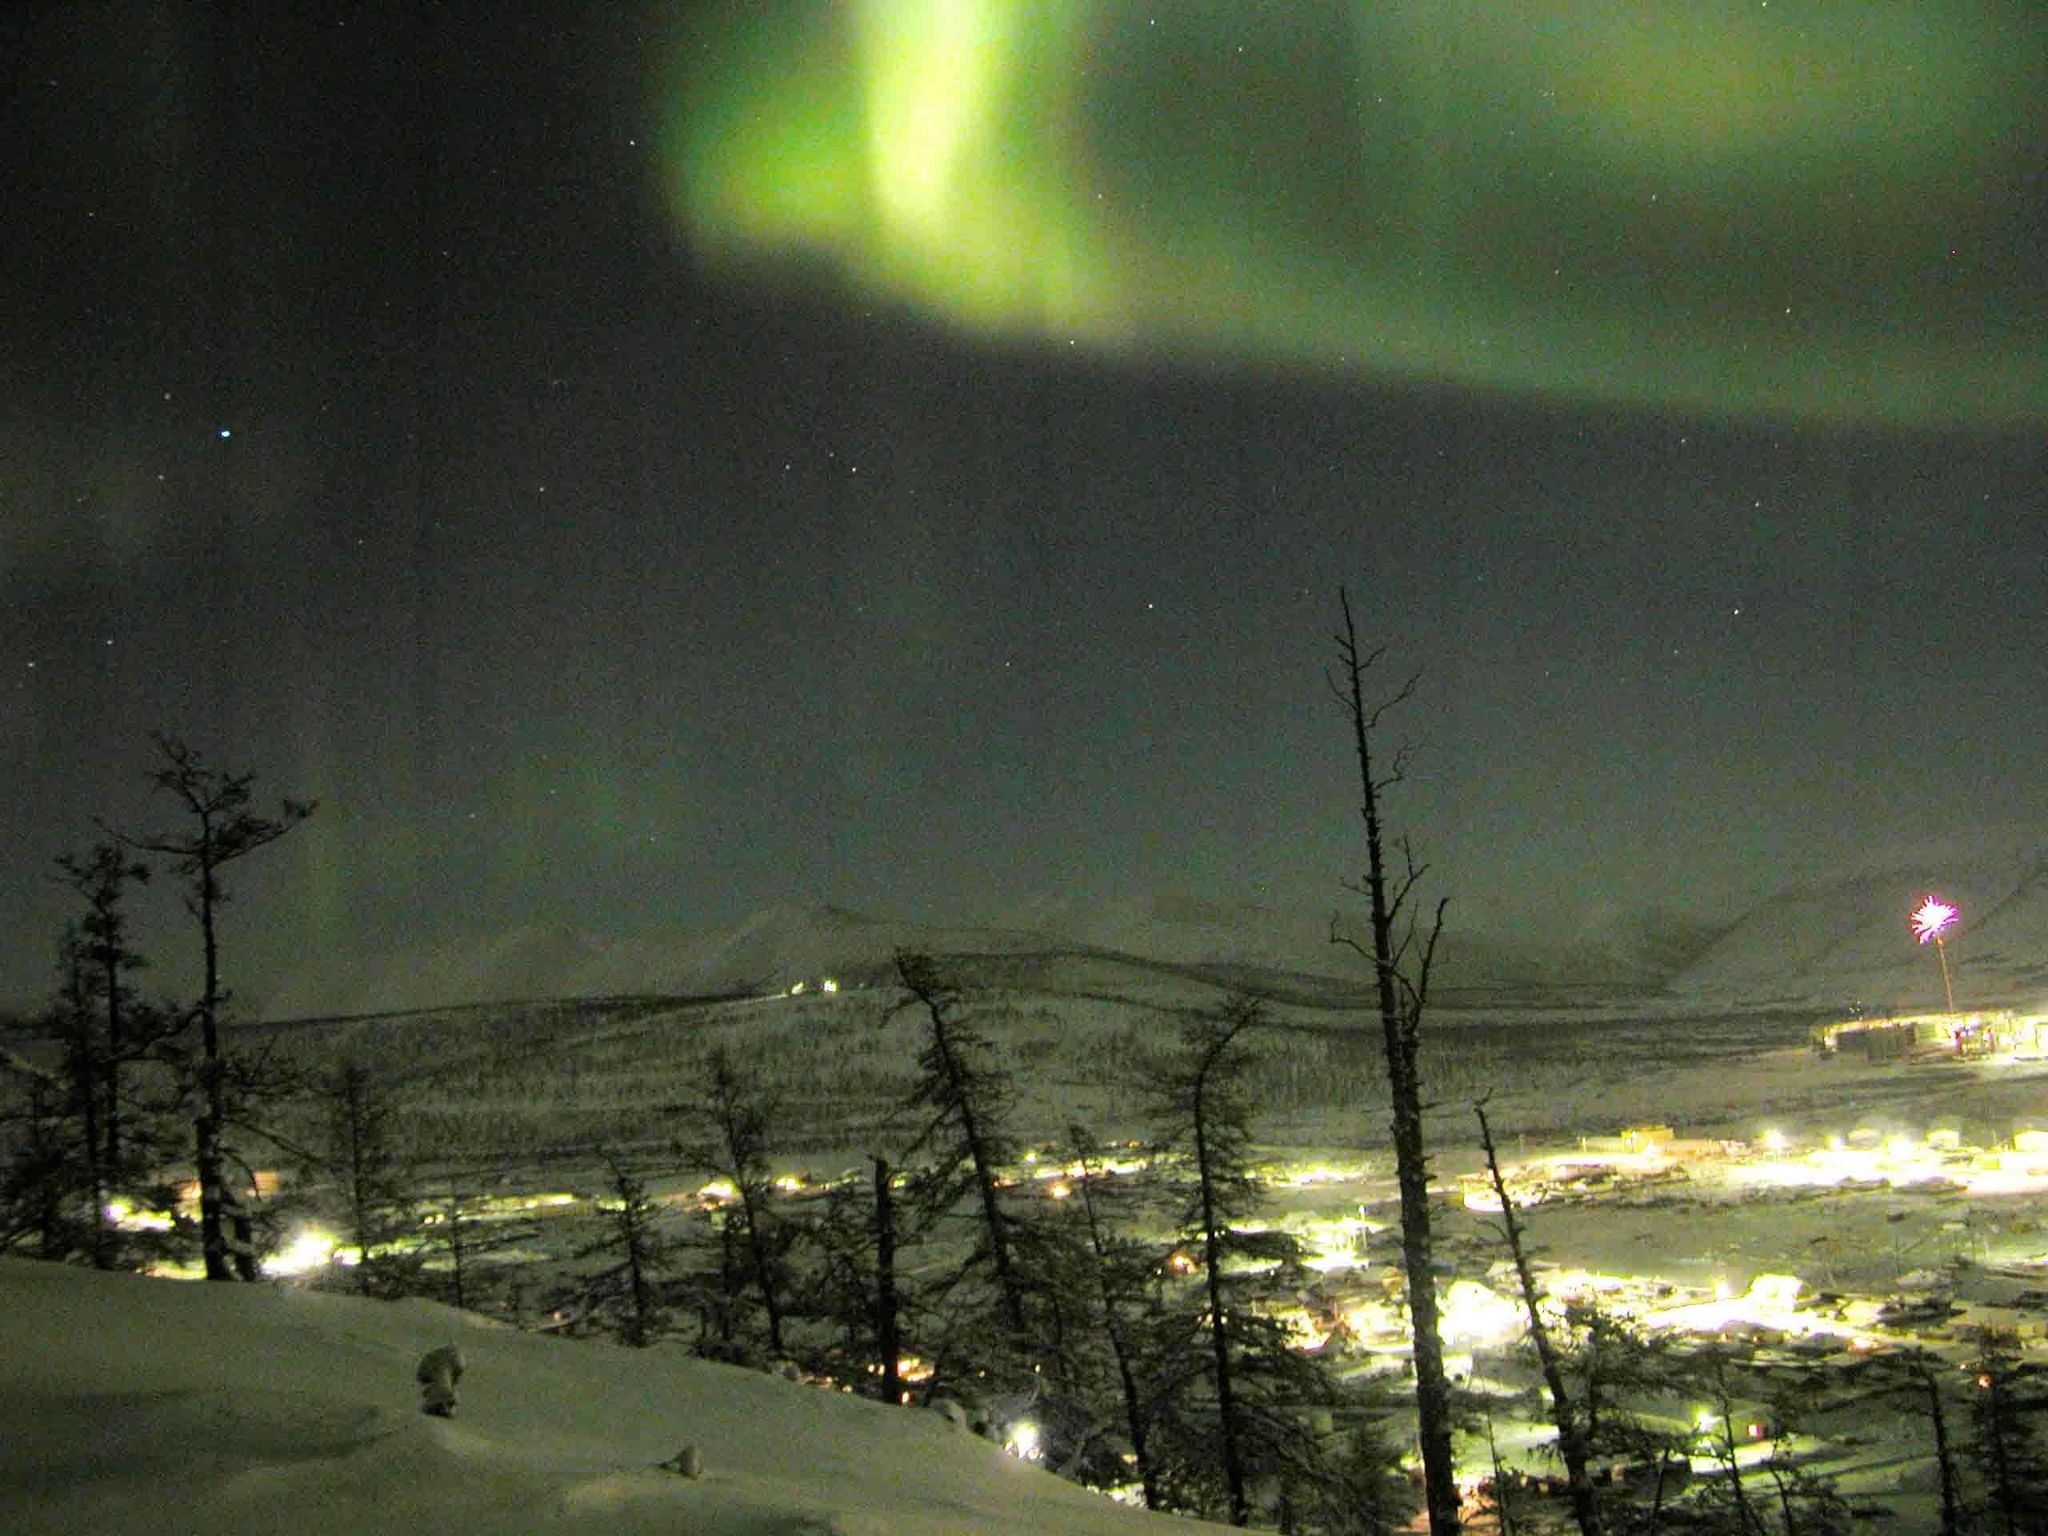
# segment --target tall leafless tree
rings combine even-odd
[[[615,1313],[618,1338],[636,1349],[652,1343],[666,1319],[659,1297],[659,1274],[668,1261],[668,1245],[658,1229],[659,1209],[642,1178],[616,1153],[603,1147],[597,1152],[606,1170],[611,1196],[599,1202],[606,1219],[606,1231],[575,1254],[578,1260],[598,1256],[611,1262],[589,1279],[584,1295],[597,1305],[609,1304]]]
[[[359,1254],[351,1279],[363,1294],[394,1294],[404,1288],[418,1262],[401,1254],[400,1245],[419,1225],[411,1216],[416,1199],[413,1177],[399,1146],[396,1103],[390,1087],[362,1060],[344,1061],[315,1085],[325,1124],[322,1164],[333,1185],[335,1207],[345,1239]]]
[[[1583,1418],[1567,1385],[1561,1356],[1544,1319],[1516,1208],[1502,1172],[1484,1103],[1474,1104],[1490,1178],[1502,1208],[1502,1233],[1515,1268],[1532,1342],[1551,1403],[1560,1453],[1566,1466],[1569,1495],[1575,1520],[1583,1536],[1600,1536],[1602,1525],[1598,1494],[1591,1477],[1589,1448]]]
[[[250,1215],[226,1177],[227,1155],[223,1140],[230,1109],[230,1072],[220,1032],[227,995],[221,983],[219,929],[221,909],[228,899],[221,875],[225,866],[286,835],[313,813],[313,802],[284,799],[276,816],[262,816],[252,809],[254,775],[218,769],[177,736],[152,733],[161,764],[148,776],[154,787],[171,798],[186,817],[179,829],[121,838],[132,849],[166,857],[185,886],[185,904],[198,923],[202,947],[202,990],[191,1014],[199,1029],[198,1103],[194,1121],[195,1161],[200,1189],[202,1251],[208,1280],[257,1279],[258,1269]]]
[[[1264,1024],[1263,1012],[1255,1000],[1239,996],[1215,1014],[1190,1019],[1182,1053],[1163,1076],[1158,1090],[1166,1119],[1161,1143],[1184,1151],[1191,1171],[1181,1226],[1200,1246],[1212,1385],[1216,1402],[1219,1450],[1230,1524],[1244,1526],[1250,1513],[1243,1428],[1236,1393],[1237,1329],[1241,1313],[1225,1289],[1224,1260],[1233,1238],[1233,1222],[1244,1218],[1257,1199],[1249,1172],[1248,1109],[1243,1095],[1246,1038]]]
[[[1114,1365],[1125,1426],[1147,1509],[1163,1507],[1157,1469],[1149,1447],[1149,1416],[1138,1378],[1138,1348],[1131,1314],[1142,1307],[1142,1289],[1156,1267],[1151,1255],[1143,1246],[1118,1237],[1111,1229],[1098,1192],[1101,1153],[1095,1142],[1078,1124],[1069,1128],[1069,1145],[1076,1173],[1073,1198],[1084,1228],[1094,1290],[1092,1301]]]
[[[175,1030],[158,1011],[141,1005],[127,977],[146,963],[129,940],[126,900],[129,886],[148,882],[151,870],[117,842],[106,839],[82,854],[66,854],[56,861],[63,882],[84,901],[86,910],[77,927],[78,957],[88,969],[99,1025],[94,1055],[97,1075],[92,1116],[99,1136],[96,1158],[110,1180],[118,1177],[126,1158],[123,1079],[125,1070],[146,1059]]]
[[[1951,1441],[1940,1373],[1948,1368],[1945,1362],[1922,1351],[1915,1351],[1908,1359],[1907,1366],[1913,1385],[1919,1389],[1928,1415],[1933,1442],[1940,1494],[1940,1515],[1939,1536],[1960,1536],[1963,1523],[1963,1507],[1956,1453]]]
[[[690,1109],[690,1135],[680,1150],[693,1165],[723,1178],[734,1188],[733,1206],[724,1213],[725,1230],[737,1234],[746,1283],[751,1284],[761,1301],[770,1349],[778,1356],[784,1352],[783,1319],[786,1310],[788,1230],[779,1222],[773,1209],[774,1183],[768,1148],[778,1100],[771,1086],[741,1068],[725,1045],[719,1044],[703,1066],[703,1094]]]
[[[872,1326],[879,1363],[882,1400],[893,1405],[902,1403],[900,1309],[897,1269],[897,1230],[890,1164],[878,1154],[872,1158],[874,1261],[875,1279],[872,1312]]]
[[[981,1230],[974,1257],[987,1262],[994,1282],[1000,1320],[1016,1349],[1029,1351],[1024,1280],[1012,1250],[1013,1219],[1001,1202],[999,1169],[1014,1158],[1003,1125],[1010,1094],[1008,1083],[989,1063],[992,1047],[961,1014],[958,997],[928,956],[901,951],[896,958],[899,980],[929,1021],[912,1105],[930,1112],[933,1118],[911,1149],[910,1156],[937,1154],[939,1177],[925,1198],[936,1206],[948,1206],[961,1194],[973,1199]]]
[[[1404,779],[1405,755],[1398,751],[1376,760],[1375,735],[1386,715],[1411,697],[1414,679],[1376,700],[1368,692],[1368,676],[1384,657],[1384,650],[1362,651],[1347,591],[1339,589],[1342,628],[1336,637],[1337,666],[1328,681],[1352,728],[1368,857],[1366,878],[1360,891],[1369,901],[1371,932],[1369,945],[1332,924],[1331,941],[1354,950],[1373,967],[1388,1075],[1401,1221],[1401,1240],[1409,1308],[1425,1498],[1432,1536],[1454,1536],[1462,1524],[1452,1442],[1452,1406],[1442,1349],[1428,1193],[1428,1168],[1418,1061],[1420,1028],[1446,902],[1440,900],[1426,929],[1408,906],[1424,873],[1405,837],[1396,843],[1402,867],[1391,873],[1382,801],[1385,793]]]

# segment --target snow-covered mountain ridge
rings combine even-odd
[[[378,1011],[486,1000],[767,991],[833,976],[855,983],[883,978],[898,947],[1016,964],[1049,956],[1106,958],[1273,990],[1342,992],[1366,985],[1361,956],[1331,935],[1360,933],[1362,903],[1348,896],[1324,909],[1223,903],[1163,893],[1103,903],[1045,898],[1017,906],[984,926],[898,920],[828,904],[778,903],[712,933],[619,938],[565,927],[527,926],[479,943],[388,954],[340,967],[314,965],[282,979],[263,1007],[270,1017]],[[1906,916],[1934,885],[1962,909],[1946,947],[1959,1006],[2032,1005],[2048,990],[2048,850],[2015,845],[1963,857],[1902,857],[1786,888],[1726,924],[1652,911],[1573,923],[1568,915],[1521,920],[1450,910],[1434,983],[1442,1001],[1567,1001],[1577,996],[1674,997],[1718,1006],[1835,1005],[1907,1011],[1943,1004],[1937,958],[1913,944]]]

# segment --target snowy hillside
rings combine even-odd
[[[1303,985],[1347,991],[1363,987],[1363,964],[1354,952],[1330,941],[1333,914],[1361,917],[1356,899],[1344,897],[1326,909],[1218,903],[1164,894],[1096,904],[1046,898],[1012,909],[990,926],[950,926],[901,920],[825,904],[777,903],[710,934],[620,939],[564,927],[527,926],[472,944],[390,952],[341,963],[313,963],[284,977],[260,1006],[271,1017],[384,1012],[492,1000],[773,991],[830,975],[854,984],[888,977],[897,948],[960,956],[1129,961],[1140,967],[1180,969],[1283,992]],[[1499,924],[1482,933],[1459,927],[1455,913],[1439,955],[1439,987],[1492,993],[1587,988],[1654,992],[1712,936],[1695,923],[1647,916],[1563,937],[1552,929]]]
[[[713,933],[611,937],[559,927],[524,927],[485,941],[309,965],[284,978],[260,1005],[270,1017],[374,1012],[492,1000],[773,991],[830,975],[854,984],[885,978],[899,946],[955,956],[1128,961],[1139,967],[1174,968],[1284,994],[1312,984],[1342,990],[1361,987],[1364,967],[1353,951],[1331,942],[1331,921],[1361,922],[1362,902],[1340,889],[1326,907],[1218,903],[1183,894],[1155,893],[1102,902],[1043,897],[1005,911],[992,926],[934,925],[814,903],[780,902]],[[2048,855],[2031,842],[2011,838],[1976,847],[1925,849],[1881,859],[1853,875],[1810,881],[1777,894],[1726,925],[1666,912],[1519,915],[1452,905],[1438,958],[1435,993],[1444,1004],[1529,1004],[1672,996],[1730,1007],[1811,1004],[1905,1010],[1941,1005],[1940,970],[1909,938],[1905,917],[1930,888],[1959,904],[1963,918],[1948,944],[1961,1006],[2037,1002],[2048,981]]]
[[[1942,850],[1876,862],[1849,876],[1810,883],[1786,891],[1750,911],[1701,957],[1673,978],[1675,991],[1751,1003],[1818,1002],[1845,1007],[1855,1001],[1874,1011],[1910,1011],[1945,1007],[1939,956],[1912,943],[1907,917],[1931,889],[1959,908],[1960,919],[1945,940],[1957,1007],[2039,1006],[2048,989],[2048,853],[2033,845],[2015,844],[2003,849]]]
[[[1085,1535],[1218,1529],[1123,1508],[1020,1461],[923,1410],[894,1409],[661,1349],[642,1351],[523,1334],[427,1302],[381,1303],[282,1288],[192,1284],[0,1259],[0,1531],[108,1535],[444,1532],[483,1536],[522,1532],[744,1536],[911,1536],[987,1532]],[[453,1341],[467,1358],[455,1419],[422,1415],[413,1370],[423,1352]],[[703,1475],[692,1480],[660,1467],[688,1442],[701,1450]]]
[[[951,928],[868,916],[837,906],[779,903],[758,911],[732,927],[704,934],[618,938],[561,926],[526,926],[481,943],[442,945],[323,964],[315,962],[282,978],[261,1007],[271,1017],[383,1012],[485,1001],[638,995],[671,996],[783,989],[796,980],[836,973],[858,978],[885,974],[898,946],[942,953],[1007,953],[1043,944],[1042,936],[983,929]]]

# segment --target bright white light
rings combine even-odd
[[[1941,936],[1956,920],[1957,910],[1953,905],[1942,901],[1930,894],[1911,916],[1912,930],[1920,944],[1939,940]]]
[[[1502,1343],[1519,1337],[1527,1325],[1523,1308],[1478,1282],[1461,1279],[1452,1282],[1442,1297],[1440,1324],[1444,1341],[1476,1346]]]
[[[1746,1297],[1760,1310],[1788,1315],[1798,1310],[1798,1298],[1803,1285],[1798,1277],[1780,1274],[1760,1274],[1753,1277]]]
[[[1777,1154],[1784,1152],[1788,1145],[1788,1140],[1782,1132],[1775,1129],[1765,1131],[1761,1143],[1767,1152]]]
[[[1040,1431],[1036,1424],[1028,1420],[1019,1420],[1010,1425],[1003,1446],[1011,1455],[1026,1461],[1038,1461],[1043,1455]]]
[[[309,1228],[301,1231],[283,1248],[263,1261],[262,1269],[272,1275],[301,1275],[325,1267],[335,1258],[336,1240],[332,1234]]]
[[[1283,1176],[1284,1182],[1290,1186],[1301,1188],[1325,1183],[1342,1182],[1350,1175],[1324,1165],[1313,1165],[1308,1167],[1288,1170]]]
[[[821,991],[828,994],[837,993],[839,989],[839,984],[835,978],[825,978],[821,984]]]
[[[171,1217],[163,1212],[137,1208],[124,1198],[116,1197],[108,1201],[104,1209],[106,1220],[119,1228],[129,1231],[169,1231],[173,1225]]]

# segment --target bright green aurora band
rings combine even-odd
[[[695,251],[710,263],[799,278],[826,268],[843,284],[974,333],[1141,355],[1219,356],[1611,402],[1907,425],[2022,425],[2048,416],[2041,341],[2044,135],[2048,32],[2031,6],[1908,0],[1420,0],[1370,5],[1311,0],[791,0],[712,9],[661,60],[665,186]]]

